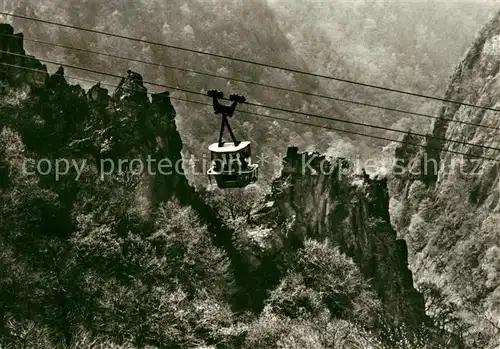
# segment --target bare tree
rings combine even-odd
[[[256,207],[260,201],[263,195],[262,188],[256,185],[252,185],[244,188],[224,189],[226,190],[217,189],[207,193],[207,201],[217,209],[220,215],[228,220],[233,221],[242,218],[246,220],[250,218],[252,212]]]

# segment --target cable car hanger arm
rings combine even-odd
[[[231,105],[224,105],[220,103],[218,99],[224,98],[223,92],[215,90],[210,90],[207,92],[208,97],[212,97],[213,102],[214,114],[222,114],[220,133],[219,140],[219,147],[223,147],[224,143],[222,139],[223,137],[224,130],[227,126],[227,128],[233,141],[235,146],[239,146],[240,142],[236,140],[236,139],[229,124],[228,117],[232,117],[236,107],[238,103],[242,103],[246,100],[244,96],[234,94],[230,95]]]

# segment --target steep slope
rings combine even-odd
[[[398,148],[396,152],[398,166],[391,181],[392,215],[396,230],[408,242],[410,262],[418,284],[433,284],[443,291],[449,301],[469,325],[471,333],[480,333],[488,338],[498,333],[500,326],[500,200],[498,161],[473,158],[477,156],[498,158],[499,151],[432,139],[421,140],[406,136],[406,140],[411,143],[424,144],[427,148],[405,145]],[[481,32],[456,69],[445,96],[449,99],[498,109],[500,105],[500,12]],[[435,122],[432,129],[432,136],[499,148],[499,137],[500,121],[498,112],[452,104],[444,104],[439,111],[440,119]],[[445,119],[466,121],[489,126],[494,129],[460,124]],[[444,150],[460,151],[471,156],[465,156],[449,153]]]
[[[70,153],[87,153],[94,157],[95,165],[99,166],[101,159],[107,158],[117,160],[119,156],[126,158],[134,155],[149,154],[157,161],[166,156],[174,163],[181,160],[180,152],[182,145],[174,120],[175,112],[166,93],[153,94],[150,102],[140,75],[129,71],[128,76],[121,81],[112,97],[108,97],[108,90],[101,88],[99,83],[86,92],[79,86],[69,86],[64,77],[64,71],[61,67],[54,75],[50,76],[46,73],[46,67],[29,56],[16,56],[2,53],[1,58],[2,64],[4,117],[1,121],[3,125],[14,125],[20,131],[27,146],[37,150],[39,156]],[[160,180],[170,181],[158,184],[166,189],[159,191],[154,183],[151,192],[157,200],[174,192],[174,187],[181,193],[186,189],[187,181],[176,172],[171,176],[163,176]],[[21,55],[25,55],[22,33],[15,37],[2,37],[1,50]],[[13,28],[9,25],[1,24],[0,33],[9,35],[13,35]],[[53,123],[57,123],[57,138],[54,138]],[[54,108],[66,118],[57,119]],[[13,86],[17,89],[8,89]],[[29,68],[24,69],[15,66]]]
[[[340,159],[331,162],[317,154],[298,153],[296,148],[289,148],[283,166],[281,177],[273,181],[273,190],[263,208],[254,213],[251,229],[241,238],[248,251],[259,251],[269,259],[256,258],[262,262],[254,267],[267,275],[267,282],[282,272],[276,271],[286,264],[282,256],[292,252],[304,244],[305,239],[312,239],[320,241],[327,239],[356,263],[364,277],[370,280],[371,286],[383,304],[383,314],[389,318],[392,325],[399,324],[420,327],[426,320],[423,298],[413,288],[412,276],[407,266],[407,253],[405,241],[397,238],[389,219],[387,186],[385,181],[354,175],[348,161]]]
[[[495,2],[477,2],[465,7],[462,2],[427,1],[423,2],[394,1],[388,2],[331,2],[303,1],[291,3],[278,0],[269,0],[270,4],[277,14],[277,18],[283,31],[287,33],[293,46],[302,57],[306,57],[311,70],[393,88],[435,95],[443,94],[457,58],[467,49],[477,32],[499,7]],[[434,102],[350,85],[332,83],[327,86],[330,93],[401,109],[432,113]],[[395,113],[385,112],[343,104],[349,114],[373,123],[381,122],[386,126],[396,123],[401,127],[406,123],[422,130],[428,130],[430,120]],[[300,24],[289,19],[302,18]]]
[[[0,277],[0,333],[2,345],[9,347],[58,348],[91,348],[96,340],[101,343],[129,343],[123,346],[152,344],[161,347],[183,347],[191,342],[216,341],[207,327],[193,328],[190,323],[204,319],[205,315],[227,321],[231,318],[230,302],[234,293],[229,247],[215,233],[227,233],[222,223],[197,196],[182,173],[173,170],[181,158],[182,141],[175,125],[175,112],[166,93],[153,94],[150,101],[140,75],[129,70],[112,95],[97,85],[86,91],[78,85],[68,85],[62,68],[53,75],[40,72],[47,70],[39,61],[25,57],[2,54],[0,62],[41,70],[37,72],[4,65],[0,74],[0,261],[2,271]],[[23,36],[19,34],[0,41],[1,50],[24,55]],[[12,26],[1,24],[0,33],[13,34]],[[158,162],[165,159],[171,163],[159,173]],[[218,330],[226,326],[221,322],[208,320]],[[153,160],[151,170],[146,167],[149,159]],[[215,306],[220,313],[205,310]],[[183,312],[191,314],[187,319]]]

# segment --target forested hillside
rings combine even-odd
[[[156,0],[128,1],[119,0],[82,2],[77,0],[54,0],[49,3],[33,0],[20,0],[5,2],[5,11],[144,39],[298,69],[339,76],[345,78],[423,93],[441,95],[456,62],[496,6],[494,2],[468,3],[465,7],[459,2],[360,2],[232,0],[228,1],[160,1]],[[420,112],[434,113],[433,104],[427,101],[336,82],[145,44],[4,16],[29,38],[121,55],[128,57],[304,91],[323,94]],[[245,94],[248,101],[361,122],[404,129],[410,126],[423,132],[430,124],[430,119],[410,116],[235,82],[75,51],[27,41],[25,46],[38,57],[91,68],[120,75],[129,68],[142,74],[145,81],[181,87],[200,92],[215,88],[231,93]],[[254,155],[265,155],[261,173],[268,182],[279,172],[281,159],[289,145],[339,156],[349,155],[380,159],[380,149],[385,143],[378,140],[268,119],[238,112],[234,121],[237,135],[255,142]],[[217,135],[217,122],[210,107],[172,100],[178,114],[176,122],[184,139],[183,156],[188,159],[192,156],[198,159]],[[387,137],[396,138],[401,134],[312,118],[241,105],[240,110],[245,110]],[[115,83],[119,79],[67,68],[68,75]],[[205,101],[203,97],[172,91],[172,96]],[[190,176],[191,181],[205,184],[202,178]],[[162,90],[157,86],[145,85],[152,91]]]
[[[19,55],[0,54],[0,62],[9,64],[0,71],[0,321],[0,345],[7,348],[55,349],[136,348],[379,348],[468,348],[460,332],[447,317],[430,318],[426,315],[422,296],[414,289],[407,265],[406,244],[398,239],[389,222],[387,183],[346,172],[346,178],[333,180],[344,166],[342,161],[327,163],[338,170],[329,176],[315,176],[296,169],[297,148],[290,148],[282,174],[273,184],[268,200],[276,205],[264,203],[237,223],[209,207],[202,198],[210,194],[194,190],[181,173],[162,174],[138,171],[136,167],[109,168],[121,159],[180,159],[183,143],[175,124],[176,113],[167,92],[153,94],[149,102],[141,75],[129,70],[113,92],[96,85],[87,91],[66,81],[63,68],[50,75],[39,61],[24,56],[23,37],[3,23],[0,28],[2,50]],[[64,159],[74,166],[58,178],[54,167],[46,169]],[[315,195],[313,200],[305,200],[311,190]],[[315,213],[316,204],[323,209]]]
[[[469,335],[491,339],[488,348],[497,348],[500,340],[500,246],[499,185],[498,154],[500,121],[498,111],[448,104],[440,108],[440,119],[433,124],[432,133],[425,139],[407,136],[406,141],[424,146],[403,145],[397,149],[396,155],[407,167],[404,171],[400,171],[391,179],[392,216],[396,229],[409,245],[411,268],[415,273],[416,284],[441,289],[450,309],[467,324],[466,329]],[[497,13],[491,22],[485,26],[457,67],[446,92],[446,98],[497,109],[499,108],[500,92],[498,85],[500,61],[500,13]],[[478,146],[454,143],[450,140],[474,143]],[[469,121],[476,125],[462,125],[459,121]],[[460,152],[465,155],[453,154],[448,151]],[[432,136],[444,139],[439,141]]]

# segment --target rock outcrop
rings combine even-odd
[[[353,259],[379,296],[387,313],[393,317],[394,323],[416,325],[421,325],[426,320],[423,297],[413,288],[412,276],[407,264],[407,249],[405,241],[397,238],[389,219],[389,200],[386,179],[373,179],[366,175],[354,175],[346,159],[329,160],[318,154],[298,153],[298,148],[289,148],[283,166],[281,177],[275,180],[267,202],[260,211],[255,212],[253,220],[254,230],[263,232],[260,236],[255,234],[256,245],[265,246],[277,254],[289,249],[298,248],[306,238],[327,239],[340,248],[342,252]]]
[[[143,169],[144,181],[150,183],[150,195],[153,202],[164,201],[174,196],[184,200],[191,189],[182,173],[182,142],[175,123],[175,111],[170,101],[168,92],[152,94],[150,100],[141,76],[129,70],[112,95],[98,83],[86,92],[79,86],[69,85],[64,76],[64,70],[61,66],[53,75],[48,75],[46,67],[33,57],[24,54],[22,34],[13,35],[13,28],[9,25],[1,24],[0,33],[5,34],[0,41],[1,50],[6,52],[0,54],[1,70],[4,91],[11,91],[4,96],[2,105],[3,115],[0,125],[13,126],[23,136],[23,140],[30,150],[36,151],[39,155],[46,154],[78,154],[92,160],[97,168],[108,159],[114,168],[106,168],[114,174],[119,171],[118,164],[119,160],[123,160],[123,166],[129,166],[131,159],[137,159],[145,165],[149,155],[151,158],[151,166]],[[164,168],[170,175],[160,175],[158,165],[162,159],[167,159],[170,168]],[[174,167],[178,163],[178,172]]]
[[[499,159],[500,151],[491,148],[500,148],[500,112],[451,103],[444,103],[439,112],[439,118],[433,125],[431,137],[421,140],[406,136],[408,143],[420,144],[424,147],[406,144],[399,147],[396,153],[397,160],[401,166],[390,181],[392,203],[391,211],[395,229],[408,243],[411,269],[414,273],[417,284],[430,283],[442,290],[449,303],[456,306],[463,320],[470,325],[469,332],[488,338],[498,333],[500,326],[500,184],[499,162],[485,158]],[[493,19],[480,33],[472,46],[457,67],[445,96],[446,99],[500,110],[500,13]],[[436,138],[472,143],[479,145],[475,146],[446,141],[437,141]],[[467,154],[460,155],[449,151]]]

